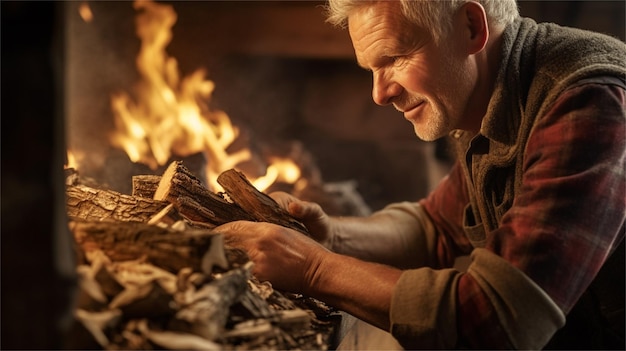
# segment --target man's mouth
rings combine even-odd
[[[406,119],[412,121],[416,121],[418,118],[418,114],[419,116],[421,108],[424,104],[424,101],[420,101],[419,103],[415,104],[403,109],[399,109],[399,111],[403,113]]]
[[[396,110],[402,113],[406,113],[418,107],[424,103],[424,101],[419,101],[411,105],[406,105],[406,107],[397,105],[394,103],[393,105]]]

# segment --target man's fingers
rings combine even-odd
[[[293,197],[293,196],[285,192],[274,192],[269,194],[270,197],[279,204],[282,208],[287,209],[288,209],[289,205],[297,199]]]
[[[318,204],[309,202],[300,201],[296,202],[292,202],[289,206],[288,210],[291,215],[295,217],[299,218],[303,220],[317,220],[321,218],[324,214],[321,208]]]

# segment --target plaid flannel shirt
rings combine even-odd
[[[497,228],[487,233],[484,247],[512,264],[540,286],[565,313],[569,311],[593,279],[612,250],[624,237],[624,222],[626,214],[626,181],[624,177],[626,146],[626,94],[623,88],[608,84],[586,84],[566,90],[557,100],[546,115],[537,121],[526,145],[521,189],[510,208],[503,215]],[[457,164],[431,195],[421,202],[439,232],[437,247],[437,258],[441,267],[449,267],[456,256],[468,253],[474,248],[462,226],[465,207],[469,201],[468,188],[472,186]],[[489,298],[470,274],[463,274],[459,280],[457,290],[458,304],[457,309],[458,345],[475,347],[512,348],[511,344]],[[468,156],[474,152],[473,146],[468,151]]]

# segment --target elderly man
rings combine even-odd
[[[575,305],[584,302],[613,253],[622,255],[626,212],[625,156],[626,100],[626,46],[618,40],[602,35],[521,18],[514,0],[384,1],[331,0],[328,6],[330,22],[348,28],[359,65],[373,74],[373,99],[379,105],[393,105],[413,126],[417,137],[430,141],[449,135],[457,151],[457,160],[450,172],[427,198],[414,202],[395,203],[365,218],[330,218],[317,204],[301,201],[281,192],[272,196],[310,230],[311,237],[268,223],[234,222],[218,227],[230,244],[245,249],[254,262],[257,278],[271,281],[275,287],[315,297],[391,333],[406,348],[513,348],[576,347],[555,336],[577,325],[569,320]],[[453,268],[455,258],[470,255],[471,261],[465,272]],[[600,305],[623,314],[623,294],[615,307],[601,298]],[[609,347],[606,338],[591,347]],[[624,280],[623,261],[621,265],[621,286]]]

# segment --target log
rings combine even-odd
[[[158,280],[152,280],[138,286],[128,287],[113,298],[108,307],[111,309],[118,309],[122,311],[125,318],[161,318],[172,315],[176,313],[176,306],[174,302],[173,294],[165,289]]]
[[[183,165],[181,161],[174,161],[168,167],[162,176],[153,198],[159,201],[167,201],[173,203],[180,213],[191,221],[209,223],[216,226],[229,222],[239,220],[253,220],[255,219],[236,204],[227,201],[204,186],[200,180],[196,177]]]
[[[292,228],[306,233],[305,227],[295,220],[272,199],[254,188],[244,175],[235,171],[225,172],[222,180],[226,193],[213,193],[180,162],[173,162],[162,176],[133,176],[133,196],[97,188],[91,188],[78,181],[68,182],[66,186],[69,225],[82,263],[77,269],[81,283],[78,310],[75,315],[74,348],[80,348],[127,349],[169,348],[174,349],[325,349],[335,325],[324,321],[328,316],[300,309],[292,299],[272,289],[269,282],[259,282],[251,275],[252,263],[244,251],[224,246],[222,235],[206,228],[237,220],[266,221]]]
[[[156,214],[170,204],[168,202],[131,196],[123,194],[110,190],[92,188],[84,185],[66,186],[66,203],[67,213],[70,219],[77,219],[103,221],[121,221],[148,222],[152,216]],[[182,216],[177,218],[172,218],[172,221],[182,220]]]
[[[129,222],[103,222],[74,220],[68,224],[78,245],[86,252],[96,249],[100,249],[113,261],[136,260],[145,257],[147,261],[157,266],[174,273],[185,267],[191,267],[196,270],[210,274],[215,265],[225,269],[229,267],[225,255],[222,235],[207,230],[191,229],[182,232],[143,223]]]
[[[253,216],[256,221],[273,223],[296,230],[307,235],[308,231],[302,223],[295,219],[273,199],[269,196],[261,192],[250,183],[243,173],[231,169],[222,173],[218,176],[217,181],[225,190],[230,199],[249,214]]]
[[[146,198],[153,199],[155,193],[161,180],[161,176],[157,175],[136,175],[132,177],[132,195],[141,197]]]
[[[192,332],[209,340],[216,340],[223,332],[228,320],[230,313],[230,307],[234,304],[239,301],[240,297],[247,291],[248,285],[248,280],[250,276],[251,262],[243,267],[231,270],[209,283],[180,295],[184,297],[182,301],[178,301],[179,304],[184,306],[176,313],[176,318],[189,323]]]
[[[151,342],[164,349],[179,350],[194,350],[215,351],[224,350],[223,346],[201,337],[193,334],[169,331],[153,330],[149,328],[147,320],[143,319],[137,323],[138,331]]]
[[[122,319],[121,311],[117,310],[107,310],[100,312],[94,312],[81,309],[77,309],[74,313],[77,322],[81,324],[84,329],[88,332],[97,344],[104,349],[108,346],[110,341],[106,335],[107,330],[108,331]],[[78,342],[76,346],[84,346],[84,341],[82,342]]]

